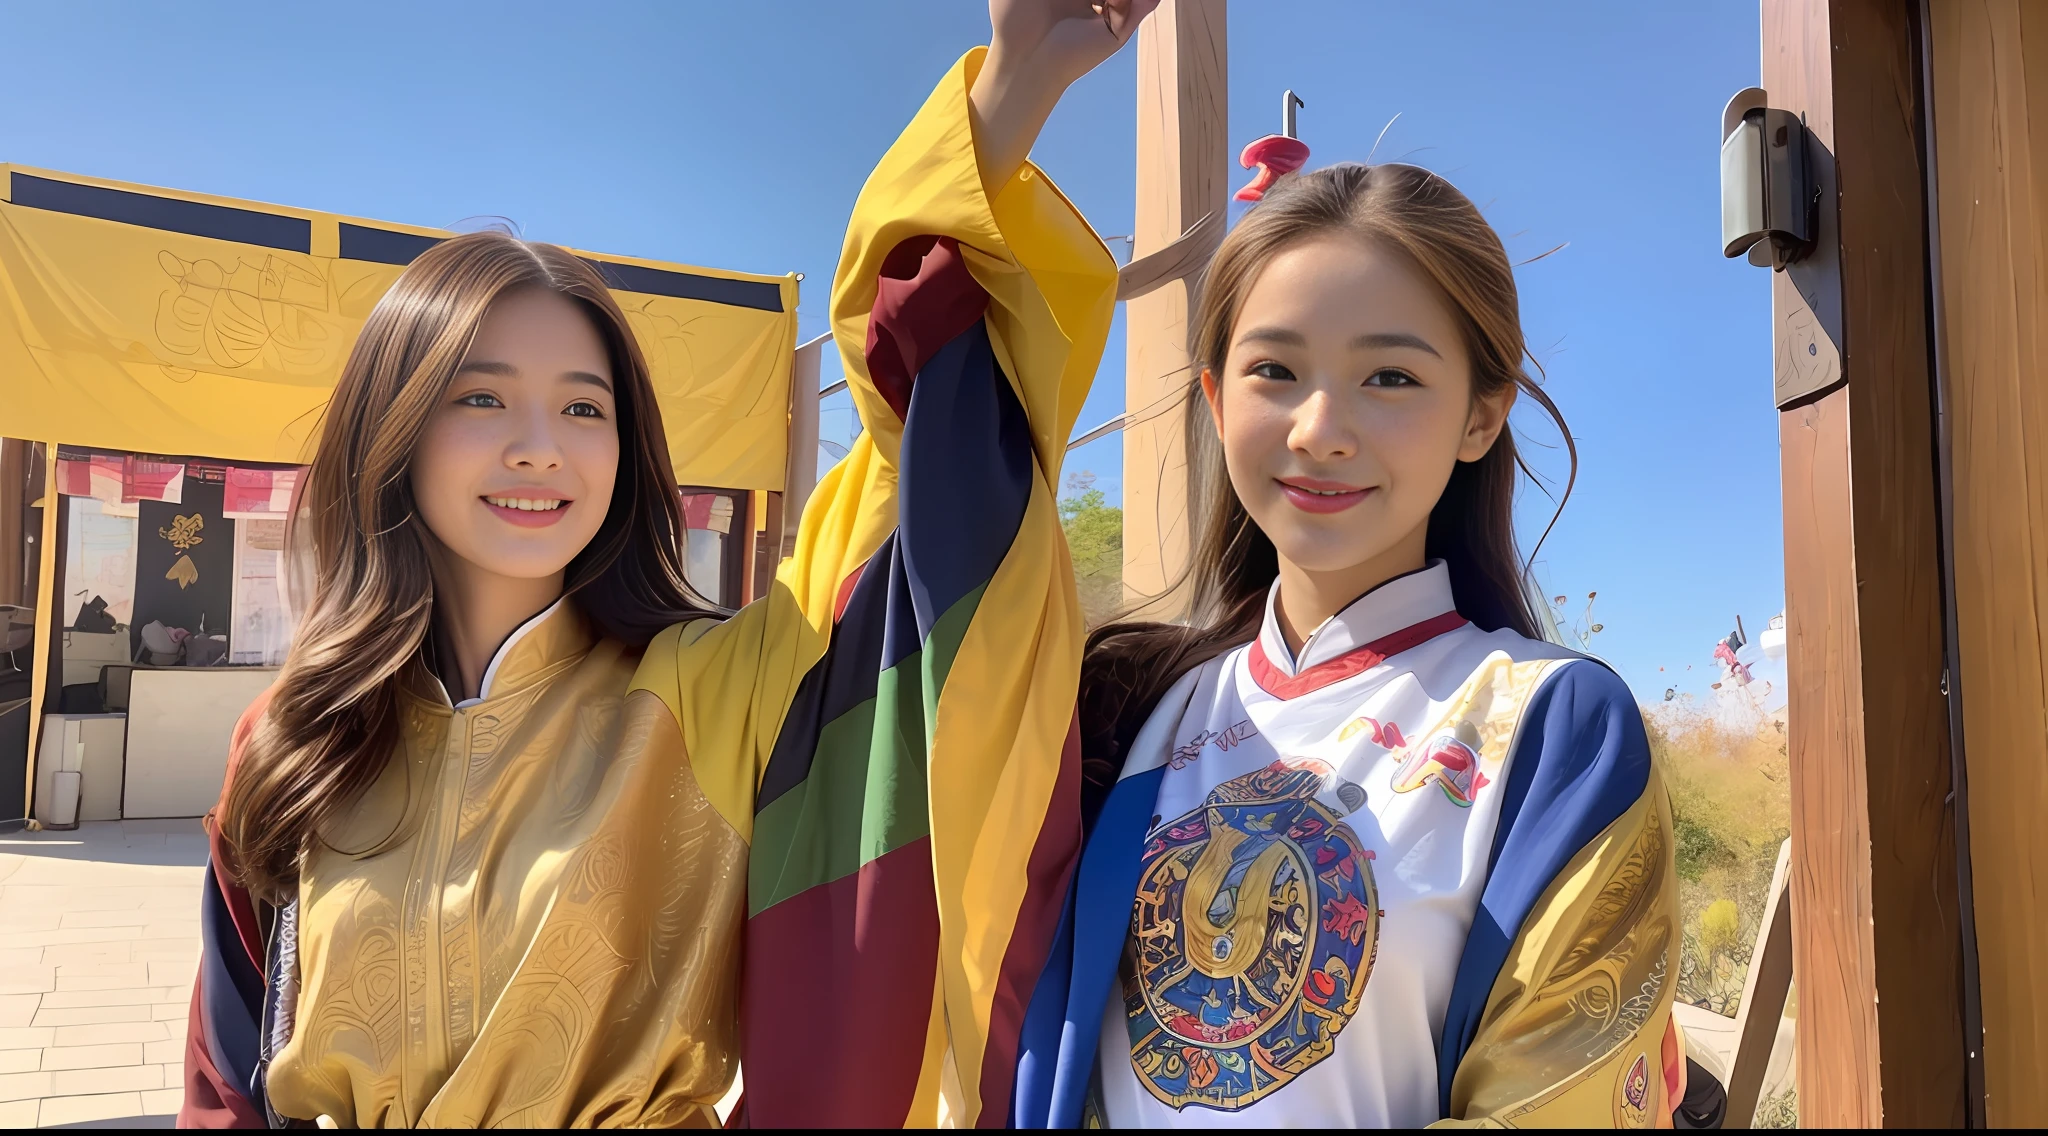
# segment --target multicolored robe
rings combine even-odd
[[[1054,948],[1026,1018],[1013,1110],[1018,1126],[1075,1127],[1101,1119],[1098,1075],[1119,1077],[1120,1108],[1156,1121],[1221,1126],[1246,1109],[1243,1124],[1302,1124],[1334,1108],[1456,1126],[1666,1127],[1684,1092],[1684,1059],[1671,1014],[1679,946],[1670,810],[1633,697],[1613,671],[1553,645],[1471,626],[1455,612],[1441,562],[1370,592],[1309,636],[1297,668],[1269,609],[1260,637],[1190,672],[1153,707],[1090,828]],[[1346,1043],[1425,1076],[1433,1065],[1435,1085],[1347,1082]],[[1470,927],[1437,949],[1376,962],[1385,919],[1402,919],[1407,953],[1430,941],[1462,905]],[[1453,964],[1440,1026],[1427,1020],[1426,994]],[[1373,981],[1387,1016],[1362,1029],[1360,996]]]
[[[988,193],[974,151],[966,95],[984,55],[978,48],[955,66],[872,174],[854,211],[833,292],[832,324],[866,432],[818,487],[770,595],[722,623],[672,627],[649,644],[624,695],[628,739],[677,730],[690,775],[672,781],[707,804],[747,853],[743,978],[713,966],[690,981],[738,981],[745,1121],[764,1126],[995,1124],[1007,1121],[1020,1029],[1080,851],[1079,762],[1074,710],[1083,629],[1054,496],[1065,447],[1099,361],[1114,305],[1115,264],[1098,237],[1046,177],[1031,165]],[[258,908],[220,870],[208,873],[206,943],[189,1044],[187,1123],[251,1124],[263,1121],[263,1040],[280,1000],[266,1001],[266,929]]]

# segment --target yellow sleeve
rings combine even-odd
[[[1654,765],[1643,796],[1565,867],[1527,918],[1490,993],[1478,1033],[1456,1072],[1451,1089],[1451,1117],[1435,1127],[1669,1127],[1672,1086],[1682,1086],[1683,1055],[1671,1017],[1680,944],[1670,807]]]
[[[974,147],[967,93],[987,51],[977,47],[954,65],[867,180],[849,224],[832,294],[831,325],[864,430],[848,455],[822,479],[803,513],[795,552],[782,562],[770,593],[722,624],[671,629],[651,644],[634,685],[658,693],[676,715],[696,778],[719,813],[751,842],[755,793],[799,683],[826,651],[842,586],[868,561],[897,525],[897,462],[903,425],[870,380],[864,352],[883,259],[905,239],[929,235],[956,240],[975,280],[990,293],[985,321],[995,353],[1027,412],[1040,472],[1054,484],[1073,427],[1101,356],[1115,303],[1115,261],[1080,214],[1036,167],[1028,163],[993,195],[985,191]]]

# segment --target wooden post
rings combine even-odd
[[[1770,104],[1802,115],[1811,133],[1821,192],[1819,241],[1812,254],[1772,280],[1785,528],[1793,856],[1790,889],[1798,996],[1797,1063],[1801,1123],[1812,1126],[1961,1126],[1965,1117],[1961,958],[1947,713],[1942,687],[1943,630],[1917,60],[1909,5],[1885,0],[1762,0],[1762,74]]]
[[[24,816],[33,816],[36,764],[44,715],[50,708],[52,676],[61,690],[62,674],[56,643],[61,635],[62,621],[56,610],[63,597],[56,578],[62,566],[56,559],[59,543],[59,525],[63,507],[57,479],[57,446],[53,443],[37,444],[32,451],[31,509],[40,531],[33,545],[36,558],[35,579],[27,584],[33,588],[36,636],[33,651],[29,731],[23,802]]]
[[[784,483],[781,531],[778,558],[793,554],[802,512],[816,485],[820,432],[820,379],[823,350],[834,342],[829,332],[798,346],[793,358],[788,459]]]
[[[1998,1128],[2048,1125],[2048,977],[2041,965],[2048,855],[2043,809],[2048,800],[2048,474],[2048,192],[2048,9],[2034,0],[1929,0],[1926,31],[1935,177],[1938,346],[1948,456],[1951,569],[1955,617],[1954,670],[1968,774],[1965,793],[1976,972],[1981,996],[1981,1033],[1967,1040],[1981,1056],[1983,1121]]]
[[[28,510],[27,498],[29,442],[13,439],[0,439],[0,604],[23,604],[26,598],[24,586],[27,552],[32,547],[26,538],[25,518]]]
[[[1164,250],[1209,216],[1219,231],[1228,191],[1225,4],[1222,0],[1166,0],[1138,31],[1137,184],[1133,260]],[[1175,588],[1188,562],[1191,493],[1183,436],[1182,397],[1191,379],[1186,348],[1189,316],[1200,280],[1190,276],[1165,283],[1126,303],[1126,412],[1124,432],[1124,578],[1126,603],[1149,602],[1146,615],[1170,619],[1184,611],[1184,600]]]

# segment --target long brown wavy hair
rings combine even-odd
[[[441,242],[412,262],[374,308],[349,356],[324,417],[317,451],[287,525],[302,616],[282,674],[234,772],[219,819],[239,881],[256,893],[278,899],[295,887],[303,857],[327,824],[356,800],[381,771],[398,743],[402,688],[431,638],[434,592],[427,541],[410,489],[411,460],[431,416],[494,300],[515,290],[544,289],[574,301],[605,340],[616,391],[621,463],[606,517],[591,542],[566,568],[565,590],[605,635],[642,646],[658,629],[718,610],[685,582],[680,546],[685,530],[677,487],[647,366],[621,309],[594,268],[557,246],[523,241],[502,232],[478,232]]]
[[[1185,442],[1191,473],[1194,545],[1186,579],[1191,606],[1187,623],[1112,622],[1089,635],[1079,696],[1084,759],[1092,805],[1121,766],[1124,753],[1164,690],[1192,668],[1255,637],[1278,566],[1276,548],[1245,510],[1230,483],[1215,428],[1201,393],[1199,374],[1223,365],[1239,310],[1254,283],[1275,256],[1311,238],[1334,233],[1352,235],[1404,254],[1446,297],[1462,329],[1472,364],[1473,397],[1489,397],[1512,385],[1547,411],[1565,437],[1575,482],[1578,456],[1561,413],[1522,365],[1529,356],[1520,323],[1517,287],[1502,241],[1474,205],[1447,180],[1411,165],[1343,163],[1285,180],[1226,236],[1206,271],[1190,335],[1191,376],[1184,403]],[[1510,430],[1503,430],[1483,458],[1458,463],[1427,524],[1426,557],[1446,560],[1458,611],[1484,630],[1507,628],[1534,639],[1540,635],[1514,533],[1512,507],[1518,467],[1527,473]]]

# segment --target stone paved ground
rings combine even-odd
[[[198,820],[83,823],[76,831],[0,835],[0,1128],[70,1125],[98,1127],[169,1127],[182,1099],[182,1066],[191,991],[200,945],[198,918],[206,845]],[[717,1110],[728,1115],[740,1092],[737,1082]]]
[[[124,1126],[167,1126],[181,1101],[182,1065],[190,993],[198,957],[200,884],[207,848],[197,821],[90,822],[71,832],[16,833],[0,838],[0,1128],[122,1122]]]

